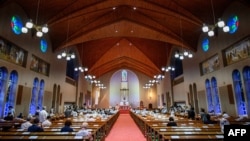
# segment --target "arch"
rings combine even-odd
[[[212,77],[211,79],[212,91],[212,95],[213,101],[214,109],[213,109],[215,114],[221,114],[221,109],[219,96],[218,91],[217,81],[215,77]]]
[[[213,109],[213,103],[211,89],[211,85],[209,79],[207,79],[205,80],[206,92],[207,100],[208,106],[207,104],[208,108],[208,111],[212,111]]]
[[[250,115],[250,66],[245,66],[243,69],[243,77],[245,88],[246,95],[247,97],[246,96],[247,100],[247,113],[249,117]]]
[[[9,106],[12,106],[14,109],[15,105],[16,89],[17,87],[18,75],[17,71],[13,70],[14,71],[11,71],[8,82],[7,91],[5,106],[4,115],[5,117],[8,114],[9,110]]]
[[[30,109],[29,113],[33,115],[35,114],[37,107],[36,109],[37,105],[37,98],[38,92],[39,80],[36,76],[33,81],[32,95],[31,98],[30,105]],[[40,109],[42,108],[40,107],[39,107]]]
[[[132,107],[136,107],[139,106],[140,99],[139,90],[139,80],[137,75],[133,72],[129,70],[127,70],[127,75],[128,93],[128,99],[129,103]],[[110,93],[109,97],[110,105],[116,105],[116,104],[121,102],[122,101],[121,94],[121,87],[123,84],[121,80],[122,80],[122,70],[125,70],[123,69],[115,72],[114,73],[111,77],[110,82],[110,86],[112,86],[112,88],[109,93]]]
[[[237,107],[237,112],[239,116],[242,115],[246,115],[246,107],[244,94],[242,86],[241,75],[239,71],[238,70],[234,70],[232,73],[233,82],[235,95]]]
[[[0,118],[3,118],[4,100],[6,88],[7,83],[8,73],[7,69],[4,67],[0,67]]]

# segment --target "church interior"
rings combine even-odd
[[[85,140],[85,137],[77,138],[71,135],[60,136],[50,133],[53,129],[59,132],[59,124],[64,124],[67,118],[72,118],[72,127],[78,126],[75,131],[81,130],[83,121],[88,121],[88,126],[91,130],[92,136],[86,140],[106,141],[123,140],[112,133],[114,129],[118,130],[127,122],[139,129],[140,133],[131,129],[131,134],[135,133],[136,137],[142,134],[137,140],[163,140],[168,141],[177,139],[184,140],[188,138],[202,140],[209,138],[216,140],[223,140],[224,126],[220,126],[220,119],[227,118],[231,124],[249,124],[250,120],[250,32],[249,24],[250,2],[245,0],[157,0],[22,0],[0,0],[0,136],[7,140],[15,139],[14,133],[19,134],[16,128],[12,134],[6,135],[5,127],[15,127],[14,123],[6,123],[4,119],[11,113],[14,118],[21,114],[26,118],[30,116],[36,117],[37,110],[45,110],[53,115],[51,130],[45,128],[47,133],[40,133],[28,136],[22,135],[22,140],[28,140],[32,137],[43,140],[42,136],[46,136],[47,140],[59,139],[64,140]],[[178,135],[182,130],[171,133],[159,133],[164,130],[153,126],[162,126],[161,120],[169,122],[169,117],[175,117],[178,126],[185,126],[189,119],[193,119],[192,124],[203,131],[196,133],[190,132],[190,136]],[[214,127],[209,133],[203,129],[202,110],[208,113],[215,122]],[[148,121],[155,119],[159,121],[156,123]],[[194,117],[190,117],[194,111]],[[115,126],[118,122],[121,126]],[[98,128],[94,125],[98,123]]]

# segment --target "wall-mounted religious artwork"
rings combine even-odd
[[[219,69],[220,67],[220,63],[218,54],[215,55],[206,60],[201,63],[200,64],[201,75],[203,75],[214,71]]]
[[[32,55],[31,60],[30,66],[30,70],[32,70],[39,73],[43,74],[47,76],[49,76],[50,64],[39,58],[34,55]]]
[[[223,59],[225,66],[232,64],[247,58],[250,57],[250,36],[246,37],[248,38],[244,38],[244,39],[239,41],[222,51],[223,53],[222,52],[223,56]]]
[[[18,65],[25,67],[26,66],[27,58],[27,53],[28,55],[27,51],[19,47],[8,41],[3,39],[4,38],[0,38],[0,59],[7,60],[5,61],[11,62]]]

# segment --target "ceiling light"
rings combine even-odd
[[[57,59],[63,59],[64,58],[68,61],[72,59],[75,59],[75,53],[71,52],[63,51],[62,53],[57,55]]]
[[[211,37],[215,35],[214,29],[215,30],[217,28],[222,28],[223,30],[223,32],[229,32],[229,28],[222,19],[218,19],[218,22],[213,25],[203,24],[202,30],[203,32],[208,34],[209,37]],[[213,15],[214,22],[215,22],[215,16],[214,11],[213,4],[212,0],[211,0],[211,4]]]
[[[42,37],[44,33],[48,33],[49,29],[47,25],[48,24],[42,25],[37,25],[38,14],[39,10],[40,0],[38,0],[36,15],[36,20],[35,22],[36,24],[33,23],[32,19],[30,19],[26,22],[24,28],[23,26],[21,30],[23,34],[24,33],[28,33],[28,29],[30,29],[32,32],[32,29],[36,29],[34,31],[37,33],[35,33],[37,37]],[[33,36],[33,31],[32,33]]]

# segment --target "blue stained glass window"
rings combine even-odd
[[[211,81],[212,87],[213,97],[214,109],[214,113],[217,114],[221,114],[221,112],[220,101],[218,92],[217,81],[215,77],[212,77]]]
[[[204,38],[202,41],[202,48],[204,52],[207,52],[209,49],[209,39],[208,38]]]
[[[208,107],[208,111],[210,111],[214,110],[213,106],[213,102],[211,89],[211,85],[209,80],[207,78],[205,82],[206,89],[207,101]]]
[[[238,115],[246,115],[246,104],[243,90],[242,86],[241,75],[239,71],[238,70],[234,70],[232,74],[234,88],[236,100],[237,106]]]
[[[21,18],[18,16],[12,16],[11,21],[11,27],[13,32],[18,35],[22,33],[22,29],[23,25]]]
[[[38,78],[35,78],[33,82],[32,94],[31,98],[30,107],[30,112],[29,113],[33,115],[35,114],[37,106],[37,99],[36,98],[38,94],[38,88],[39,82]]]
[[[48,47],[46,39],[42,38],[40,41],[40,49],[43,53],[47,52],[47,49]]]
[[[248,115],[250,112],[250,66],[247,66],[243,68],[243,77],[245,86],[245,90],[247,98],[248,103],[247,107],[248,111]]]
[[[239,20],[238,16],[234,15],[230,16],[229,20],[227,22],[227,26],[229,26],[229,33],[233,34],[234,33],[236,32],[239,26]]]

